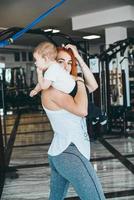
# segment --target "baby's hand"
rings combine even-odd
[[[44,71],[48,68],[52,61],[46,56],[42,57],[44,58],[40,57],[38,58],[40,59],[36,60],[35,64],[38,70],[43,71]]]
[[[33,91],[32,89],[29,95],[31,97],[35,97],[33,96],[37,95],[37,91],[33,89]]]
[[[40,57],[40,59],[36,60],[35,64],[37,68],[38,67],[41,68],[46,65],[44,64],[46,63],[44,58]]]

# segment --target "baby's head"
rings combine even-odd
[[[49,42],[43,42],[39,44],[35,49],[33,54],[38,54],[39,55],[43,58],[45,58],[45,56],[50,60],[52,61],[56,59],[57,55],[57,49],[55,45],[53,43]]]

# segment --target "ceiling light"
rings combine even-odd
[[[44,29],[44,32],[51,32],[53,30],[50,28],[46,29]]]
[[[100,37],[99,35],[89,35],[87,36],[83,36],[83,39],[89,39],[89,40],[101,38]]]
[[[0,30],[7,30],[9,28],[4,27],[0,27]]]
[[[52,32],[53,33],[57,33],[61,31],[57,29],[53,29]]]

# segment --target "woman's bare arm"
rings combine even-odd
[[[74,54],[74,55],[76,58],[80,66],[83,73],[86,84],[86,85],[88,88],[90,93],[94,91],[98,88],[98,85],[93,74],[87,65],[84,61],[83,59],[79,54],[77,48],[73,45],[69,44],[65,46],[67,47],[65,48],[71,48]]]
[[[87,114],[87,108],[88,104],[87,95],[84,83],[80,81],[77,82],[78,86],[78,90],[76,95],[75,98],[72,97],[68,94],[66,94],[55,89],[52,89],[51,96],[51,100],[57,105],[58,105],[59,108],[64,109],[70,112],[79,116],[86,116]]]

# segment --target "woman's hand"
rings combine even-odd
[[[68,49],[70,48],[73,52],[75,57],[78,58],[76,57],[81,56],[79,54],[76,46],[71,44],[68,44],[64,47]]]

